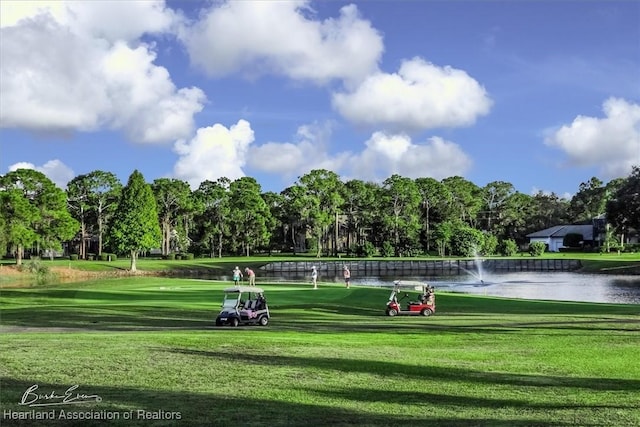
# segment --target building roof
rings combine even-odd
[[[544,238],[548,237],[559,238],[564,238],[568,234],[580,234],[583,236],[583,240],[588,241],[593,240],[593,225],[559,225],[528,234],[527,237],[532,238]]]

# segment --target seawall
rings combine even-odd
[[[345,265],[353,272],[359,275],[391,275],[395,274],[408,275],[424,275],[428,276],[477,274],[479,266],[486,272],[569,272],[581,268],[580,260],[564,259],[548,259],[524,258],[522,259],[485,259],[437,260],[404,260],[400,261],[358,260],[323,261],[319,259],[315,261],[295,261],[273,262],[263,266],[262,270],[272,273],[299,273],[303,275],[308,275],[314,265],[322,273],[339,275]]]

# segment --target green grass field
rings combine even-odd
[[[640,341],[640,313],[639,306],[514,300],[441,293],[437,294],[437,313],[431,317],[386,317],[383,312],[389,290],[324,284],[316,292],[307,285],[264,285],[273,320],[267,327],[215,328],[213,324],[226,283],[179,278],[130,277],[98,280],[46,287],[3,288],[0,300],[0,378],[1,425],[47,426],[51,425],[194,426],[221,425],[264,426],[384,426],[405,425],[466,426],[640,426],[640,366],[637,355]],[[63,394],[68,387],[78,384],[77,393],[100,396],[101,402],[36,408],[19,404],[26,390],[37,383],[39,393]],[[11,420],[7,415],[34,411],[39,413],[53,410],[56,418],[63,409],[70,416],[118,416],[120,420]]]

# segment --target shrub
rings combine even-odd
[[[361,257],[371,257],[375,255],[376,251],[376,249],[373,243],[369,241],[364,241],[366,242],[356,245],[355,249],[354,253],[355,251],[356,256]]]
[[[71,254],[69,257],[70,260],[73,261],[77,261],[79,257],[79,255],[77,254]]]
[[[529,250],[528,250],[532,257],[533,256],[540,256],[544,253],[546,249],[546,245],[544,242],[536,241],[529,244]]]
[[[478,230],[465,225],[461,225],[455,229],[451,239],[451,250],[453,255],[467,257],[472,257],[477,255],[478,250],[481,250],[484,242],[484,236],[482,232]]]
[[[484,233],[484,237],[481,249],[481,253],[484,255],[494,255],[498,246],[498,240],[496,236],[492,234],[488,233]]]
[[[518,246],[516,242],[512,239],[508,239],[502,241],[499,246],[499,253],[503,256],[515,256],[518,252]]]
[[[381,251],[381,255],[384,257],[389,257],[394,256],[395,252],[395,249],[392,243],[388,241],[384,241],[382,245]]]
[[[30,273],[35,276],[37,286],[38,285],[42,285],[51,279],[51,275],[48,266],[43,263],[39,257],[32,257],[30,261],[25,265],[21,268]]]
[[[183,253],[182,255],[182,259],[189,260],[193,260],[194,258],[194,254],[192,253]]]

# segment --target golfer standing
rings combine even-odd
[[[241,271],[237,265],[233,271],[233,280],[235,285],[239,285],[239,283],[241,279],[243,276]]]
[[[343,268],[343,275],[345,282],[347,290],[348,289],[350,288],[350,282],[351,274],[349,269],[348,266],[345,265]]]
[[[317,266],[313,266],[311,276],[314,287],[313,289],[317,289],[317,281],[318,273],[316,267]]]
[[[253,270],[247,267],[246,269],[245,267],[245,273],[246,273],[248,278],[248,282],[249,286],[255,286],[255,274]]]

